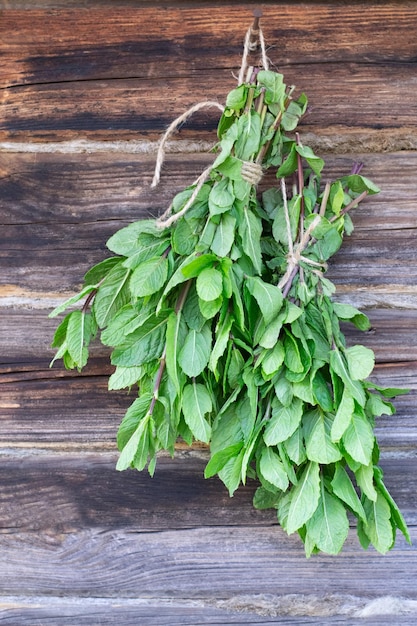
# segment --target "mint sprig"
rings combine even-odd
[[[103,343],[112,348],[111,361],[116,368],[109,381],[109,389],[137,388],[138,395],[122,420],[116,439],[121,453],[116,469],[155,470],[158,451],[167,449],[173,456],[178,436],[190,445],[196,440],[210,444],[210,458],[205,471],[206,477],[218,475],[232,495],[248,479],[259,481],[253,504],[258,508],[276,508],[279,522],[288,533],[299,533],[308,555],[321,551],[335,555],[341,550],[349,529],[348,513],[356,517],[360,543],[384,553],[393,547],[397,528],[410,540],[404,519],[384,484],[374,432],[375,417],[396,411],[388,399],[403,391],[381,388],[368,381],[375,363],[372,351],[361,345],[347,347],[339,321],[350,321],[363,331],[370,327],[367,317],[353,306],[332,301],[336,288],[325,275],[327,262],[354,228],[349,213],[364,197],[378,192],[378,188],[355,168],[352,174],[322,185],[323,160],[295,134],[291,136],[308,103],[304,93],[295,101],[281,74],[267,70],[253,71],[250,81],[229,93],[218,130],[218,152],[208,178],[185,213],[183,209],[197,188],[194,184],[173,198],[173,214],[167,227],[162,220],[140,220],[116,232],[106,244],[115,255],[88,271],[82,291],[51,313],[54,317],[86,296],[82,311],[71,311],[58,327],[52,344],[66,367],[80,369],[87,364],[89,343],[99,331]],[[281,183],[258,196],[253,173],[273,169]]]

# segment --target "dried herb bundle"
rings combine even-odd
[[[53,345],[67,368],[83,368],[88,360],[88,344],[99,332],[102,343],[112,348],[111,362],[116,368],[109,381],[109,389],[138,388],[138,394],[121,423],[116,440],[121,453],[116,469],[136,468],[154,473],[158,450],[168,450],[173,456],[178,436],[190,445],[196,440],[209,444],[211,456],[205,471],[206,478],[217,474],[232,494],[248,478],[260,481],[253,501],[256,508],[276,508],[281,526],[290,534],[298,531],[308,555],[316,552],[339,553],[349,532],[348,511],[357,518],[357,531],[363,548],[371,543],[383,554],[393,546],[397,527],[409,539],[406,523],[384,484],[373,427],[376,416],[395,412],[389,399],[402,391],[381,388],[367,380],[374,367],[374,352],[360,345],[347,347],[339,323],[347,320],[363,331],[370,327],[367,317],[353,306],[332,301],[335,287],[325,276],[327,262],[354,228],[349,213],[365,196],[379,190],[355,168],[353,173],[325,185],[320,181],[324,162],[293,133],[308,104],[305,94],[294,100],[280,73],[254,69],[248,81],[230,92],[218,128],[218,152],[206,183],[189,187],[174,198],[171,219],[138,221],[115,233],[106,244],[113,255],[86,272],[82,291],[50,313],[55,316],[85,297],[83,309],[70,312],[56,329]],[[271,168],[281,182],[258,197],[255,187],[262,173]]]

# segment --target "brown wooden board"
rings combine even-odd
[[[53,453],[8,452],[0,460],[0,475],[3,486],[0,496],[0,524],[4,534],[36,532],[41,534],[63,536],[89,528],[110,531],[124,529],[139,533],[205,527],[226,527],[249,526],[256,537],[257,528],[276,526],[277,538],[282,538],[282,531],[278,529],[275,510],[271,509],[260,511],[253,508],[252,497],[258,484],[251,480],[230,498],[226,488],[218,478],[204,479],[204,469],[209,455],[203,450],[190,451],[184,448],[172,459],[166,456],[159,458],[153,478],[145,471],[130,470],[122,473],[115,470],[117,458],[116,453],[69,452]],[[417,494],[415,488],[415,477],[417,470],[417,459],[415,455],[402,455],[383,450],[381,461],[387,487],[394,495],[409,526],[417,526]]]
[[[90,376],[88,367],[81,376],[74,373],[64,376],[61,363],[53,376],[47,371],[43,377],[36,373],[33,377],[32,372],[6,375],[5,380],[12,378],[12,382],[0,383],[2,427],[0,431],[0,441],[3,447],[19,447],[39,449],[49,448],[83,450],[114,448],[117,429],[123,415],[136,396],[134,390],[129,394],[124,391],[107,391],[107,376],[97,375],[97,369],[93,366],[93,372]],[[411,449],[416,445],[417,434],[415,428],[417,397],[417,361],[385,366],[375,368],[375,381],[382,386],[406,388],[413,390],[407,395],[395,398],[396,416],[378,418],[378,438],[385,447]]]
[[[140,77],[150,78],[187,74],[192,68],[233,70],[240,63],[243,36],[253,19],[251,6],[200,6],[183,8],[147,7],[97,7],[93,4],[84,8],[28,11],[4,10],[1,21],[3,62],[0,76],[4,85],[12,85],[76,81],[80,80]],[[367,7],[328,3],[296,5],[284,2],[279,5],[265,7],[262,25],[274,63],[290,63],[344,62],[378,63],[416,61],[416,43],[413,35],[417,22],[417,9],[409,3],[383,5],[373,2],[367,3]]]
[[[110,140],[155,139],[172,121],[197,102],[213,99],[224,104],[227,93],[237,85],[229,70],[208,70],[204,65],[199,72],[190,68],[178,77],[158,78],[145,78],[81,80],[74,82],[48,82],[32,85],[6,88],[3,93],[3,104],[0,119],[0,141],[19,141],[31,139],[35,141],[89,138]],[[300,127],[306,131],[335,135],[338,142],[343,134],[355,131],[380,131],[373,134],[373,143],[383,150],[391,134],[399,143],[399,148],[407,147],[407,136],[411,148],[415,147],[415,137],[417,106],[413,97],[416,71],[416,64],[382,65],[324,63],[307,66],[282,68],[287,84],[297,86],[297,93],[306,92],[311,106]],[[217,112],[195,114],[180,132],[189,140],[197,131],[201,139],[209,139],[216,126]]]

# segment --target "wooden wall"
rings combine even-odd
[[[179,449],[176,459],[161,458],[154,480],[135,472],[116,473],[115,432],[130,399],[124,392],[107,392],[108,352],[97,344],[90,366],[81,374],[65,372],[60,364],[49,370],[50,343],[55,323],[46,317],[51,308],[78,289],[84,272],[106,255],[105,240],[120,227],[146,215],[156,215],[166,207],[174,193],[193,181],[212,157],[206,152],[215,140],[216,111],[199,113],[173,137],[159,188],[150,190],[157,138],[171,121],[193,103],[207,98],[221,101],[235,82],[240,63],[243,37],[252,19],[252,6],[234,2],[187,2],[0,0],[0,222],[0,384],[0,527],[0,625],[67,625],[322,624],[415,624],[417,617],[417,553],[400,538],[394,551],[385,557],[360,550],[354,528],[340,557],[316,556],[307,561],[298,538],[284,535],[270,511],[255,511],[250,504],[255,485],[249,484],[230,500],[220,480],[203,480],[205,449]],[[348,331],[348,339],[374,348],[377,359],[375,379],[386,386],[409,386],[411,394],[397,398],[397,416],[379,419],[377,428],[386,480],[417,540],[417,329],[417,4],[413,2],[306,2],[264,2],[262,24],[271,62],[310,97],[311,110],[301,125],[302,137],[326,159],[328,176],[348,171],[355,159],[365,162],[364,173],[382,187],[381,194],[363,202],[353,217],[356,229],[333,263],[328,275],[337,283],[339,300],[361,306],[370,315],[373,331],[363,334]]]

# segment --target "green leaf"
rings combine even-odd
[[[272,226],[272,232],[275,240],[287,246],[289,245],[288,238],[288,231],[284,209],[284,205],[283,204],[278,207]],[[288,211],[292,241],[294,241],[296,237],[300,214],[301,206],[301,196],[295,195],[288,203]]]
[[[224,257],[228,255],[234,242],[236,219],[228,213],[224,213],[221,217],[219,224],[217,226],[215,234],[211,245],[211,249],[213,253],[220,257]]]
[[[295,465],[299,466],[305,461],[307,457],[303,437],[303,433],[301,428],[297,428],[294,432],[282,445],[283,445],[288,456]]]
[[[262,222],[250,209],[244,208],[242,218],[239,224],[239,233],[242,240],[242,246],[245,253],[250,259],[252,262],[256,272],[261,275],[262,265],[262,255],[260,242],[262,231]]]
[[[335,442],[339,441],[352,421],[355,406],[353,398],[347,387],[345,387],[343,393],[342,398],[335,415],[331,430],[331,439]]]
[[[181,368],[186,375],[190,377],[195,377],[199,375],[208,364],[211,352],[211,347],[212,337],[210,328],[207,324],[200,332],[191,329],[178,356],[178,361]]]
[[[314,410],[306,414],[303,420],[305,441],[307,457],[311,460],[321,464],[328,464],[336,462],[342,458],[341,452],[336,444],[332,442],[330,435],[331,419],[323,414],[320,410]]]
[[[385,485],[383,481],[383,471],[378,467],[374,467],[374,474],[375,480],[378,490],[388,503],[390,507],[391,511],[391,518],[395,523],[397,527],[402,533],[407,541],[410,545],[412,544],[410,535],[405,521],[398,507]]]
[[[321,494],[319,502],[315,512],[306,524],[307,531],[311,539],[319,549],[328,554],[339,554],[348,535],[349,528],[349,524],[345,508],[339,499],[327,492],[322,482],[321,489]]]
[[[210,356],[209,363],[209,368],[216,374],[217,365],[219,360],[223,355],[225,351],[229,341],[230,332],[233,322],[233,318],[231,315],[227,315],[222,323],[216,329],[215,335],[216,339]]]
[[[250,276],[246,278],[245,285],[249,292],[256,300],[266,324],[269,324],[278,315],[283,303],[283,296],[281,290],[276,286],[266,282],[258,277],[252,277]]]
[[[271,448],[265,447],[262,451],[260,459],[260,463],[259,467],[263,477],[270,483],[279,489],[283,491],[287,489],[289,484],[288,477],[280,458]]]
[[[267,446],[273,446],[288,439],[300,424],[303,413],[303,403],[299,398],[295,398],[292,404],[287,407],[280,404],[277,398],[272,399],[272,412],[270,421],[266,425],[264,433],[264,440]]]
[[[148,459],[149,441],[149,434],[148,430],[150,418],[149,414],[139,422],[139,424],[131,436],[129,440],[123,448],[116,466],[116,470],[122,471],[128,468],[133,464],[140,471],[144,468]]]
[[[87,285],[78,293],[65,301],[50,312],[48,316],[49,318],[53,318],[59,315],[68,308],[92,292],[96,289],[96,285]]]
[[[146,322],[139,328],[128,336],[125,342],[116,348],[111,355],[111,361],[113,365],[118,365],[128,367],[141,365],[161,357],[164,348],[167,317],[165,316],[160,317],[150,316]]]
[[[143,374],[143,368],[140,366],[136,366],[132,367],[117,367],[114,373],[110,377],[108,383],[108,390],[117,390],[125,388],[129,388],[133,385],[139,381]]]
[[[261,139],[261,120],[260,115],[255,111],[251,110],[243,115],[237,120],[238,134],[235,146],[235,156],[245,161],[251,160],[252,157],[258,152]]]
[[[301,528],[312,516],[316,510],[319,503],[320,493],[320,482],[319,465],[311,460],[306,466],[301,475],[298,483],[291,492],[291,498],[286,525],[287,534],[291,534]]]
[[[236,110],[242,109],[245,105],[247,96],[248,88],[246,85],[243,84],[229,92],[226,99],[226,107]]]
[[[373,351],[370,349],[360,345],[355,345],[345,350],[345,354],[347,361],[350,375],[353,380],[362,380],[368,377],[372,373],[375,362],[375,357]]]
[[[341,464],[337,464],[336,467],[334,476],[331,482],[332,489],[336,496],[346,503],[355,514],[366,523],[366,516],[362,505],[349,476]]]
[[[192,278],[196,278],[205,268],[212,267],[214,263],[218,262],[218,258],[213,254],[207,253],[209,254],[196,255],[192,255],[187,259],[185,263],[181,264],[180,268],[181,272],[186,279]]]
[[[362,414],[354,413],[351,421],[342,438],[342,442],[344,447],[350,456],[356,461],[364,465],[368,465],[371,461],[374,444],[374,436],[372,428],[367,419]]]
[[[84,285],[87,286],[96,285],[102,280],[103,280],[110,270],[116,265],[120,263],[120,257],[110,257],[98,263],[88,270],[84,276]]]
[[[359,330],[365,331],[370,329],[371,325],[368,317],[350,304],[333,303],[333,309],[336,314],[341,320],[348,321],[352,322]]]
[[[215,215],[223,213],[230,210],[233,206],[235,198],[231,181],[226,177],[214,184],[210,192],[208,203],[210,214]]]
[[[310,147],[300,145],[296,145],[295,149],[297,153],[301,155],[307,162],[315,174],[319,175],[324,166],[324,162],[321,158],[316,156]]]
[[[350,373],[347,366],[347,363],[342,354],[338,349],[330,350],[330,364],[333,371],[341,378],[345,385],[349,390],[353,398],[357,401],[360,406],[365,406],[366,398],[364,391],[361,385],[352,380]]]
[[[189,256],[194,250],[198,239],[186,219],[180,219],[176,224],[173,230],[171,241],[174,252],[181,256]]]
[[[388,552],[393,546],[395,539],[391,522],[391,510],[389,505],[381,493],[378,491],[376,501],[374,502],[365,497],[363,504],[365,512],[367,518],[367,522],[364,527],[364,531],[378,552],[384,554]]]
[[[88,349],[87,347],[91,339],[92,333],[92,318],[91,314],[80,311],[75,311],[70,314],[68,322],[66,337],[67,347],[68,352],[75,364],[79,370],[86,365],[88,358]]]
[[[280,491],[276,490],[275,491],[271,491],[263,486],[262,485],[256,489],[253,499],[253,504],[254,508],[261,510],[271,508],[276,508],[280,497]]]
[[[363,192],[363,191],[367,191],[370,195],[374,194],[379,193],[380,190],[377,185],[376,185],[366,177],[355,174],[357,175],[352,175],[341,177],[340,181],[343,187],[347,187],[355,193],[359,194]]]
[[[185,386],[183,391],[182,406],[185,421],[196,439],[205,443],[209,443],[211,435],[211,426],[205,418],[206,414],[212,412],[212,400],[210,395],[205,386],[201,384],[193,383]]]
[[[218,313],[222,306],[223,302],[223,297],[221,296],[214,300],[208,301],[203,300],[199,299],[198,304],[201,315],[207,320],[211,319]]]
[[[242,468],[242,464],[245,450],[243,448],[238,455],[228,461],[225,465],[218,473],[219,476],[227,488],[231,497],[238,487],[241,481]]]
[[[135,253],[134,253],[125,259],[122,264],[123,266],[132,270],[136,269],[140,264],[153,258],[158,257],[158,258],[165,253],[169,247],[169,240],[165,239],[161,239],[145,233],[138,236],[138,247]]]
[[[110,321],[120,308],[121,308],[130,301],[130,292],[128,284],[128,280],[131,274],[130,270],[123,267],[119,263],[112,268],[99,288],[93,302],[93,310],[98,324],[100,328],[104,328]]]
[[[178,356],[181,346],[183,345],[187,335],[187,330],[185,322],[180,311],[176,313],[173,311],[169,316],[167,321],[166,338],[166,366],[168,374],[173,383],[178,394],[180,393],[181,386],[180,381],[180,373],[178,363]]]
[[[315,399],[321,408],[325,411],[329,412],[333,410],[333,400],[329,385],[321,369],[317,371],[312,379],[312,391]]]
[[[302,361],[298,345],[296,339],[286,330],[284,340],[285,356],[284,360],[285,364],[290,371],[296,373],[300,373],[304,372],[304,365]]]
[[[150,296],[160,290],[165,283],[168,273],[168,260],[164,257],[155,257],[141,264],[134,270],[130,279],[130,290],[133,296],[140,297]]]
[[[292,385],[285,376],[284,372],[282,372],[278,380],[274,384],[275,393],[278,399],[282,405],[288,407],[291,403],[293,399],[293,387]]]
[[[157,237],[162,235],[162,230],[157,227],[154,219],[147,219],[138,221],[131,224],[126,227],[119,230],[107,241],[107,247],[116,254],[128,257],[136,252],[138,247],[138,239],[140,234],[144,233],[151,234]]]
[[[362,465],[355,471],[355,475],[356,481],[363,494],[365,494],[369,500],[376,501],[377,497],[377,494],[374,483],[374,468],[372,462],[367,465]]]
[[[283,81],[283,75],[274,71],[266,70],[261,70],[257,75],[257,81],[259,85],[263,85],[266,89],[265,96],[265,102],[268,104],[278,104],[283,105],[285,94],[286,86]]]
[[[230,460],[238,455],[243,446],[243,442],[239,442],[218,451],[212,455],[205,469],[204,475],[206,479],[211,477],[218,473]]]
[[[282,343],[279,342],[270,350],[265,351],[266,356],[262,359],[262,363],[261,365],[263,374],[268,378],[275,374],[281,367],[284,361],[285,351]]]
[[[223,289],[223,280],[222,273],[212,267],[207,267],[201,271],[197,278],[196,285],[197,293],[200,298],[205,301],[211,301],[215,300],[221,296]]]

